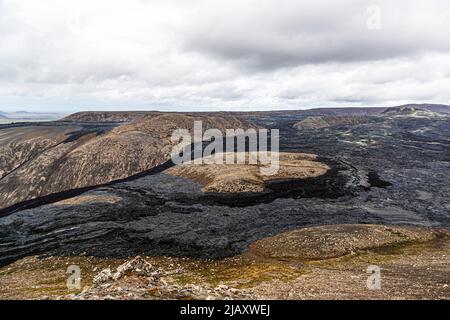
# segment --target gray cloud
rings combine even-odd
[[[115,0],[0,0],[0,109],[54,109],[56,105],[66,110],[112,108],[160,108],[166,110],[225,110],[279,109],[331,105],[394,104],[411,101],[450,102],[450,41],[447,34],[450,29],[450,5],[447,0],[358,1],[354,0],[330,1],[270,0],[223,1],[199,0],[194,3],[180,0],[125,1]],[[381,10],[380,30],[367,29],[368,6],[376,4]]]
[[[366,9],[374,2],[347,0],[331,3],[331,1],[317,1],[312,5],[306,2],[290,1],[263,1],[247,1],[243,6],[237,6],[233,0],[217,10],[208,6],[197,13],[198,17],[186,39],[185,45],[188,49],[208,54],[226,61],[231,60],[244,68],[268,70],[305,64],[312,64],[332,62],[348,62],[378,60],[415,55],[430,51],[445,52],[450,51],[450,42],[444,33],[437,30],[450,30],[450,9],[446,1],[431,1],[425,8],[416,1],[396,1],[394,6],[391,1],[375,1],[380,11],[380,30],[372,30],[367,27],[367,21],[370,16]]]

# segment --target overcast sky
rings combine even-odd
[[[450,2],[446,0],[405,0],[389,1],[343,0],[338,1],[262,0],[181,1],[167,0],[0,0],[0,111],[20,110],[67,113],[82,110],[158,109],[163,110],[244,110],[295,109],[323,106],[387,106],[410,102],[450,103]]]

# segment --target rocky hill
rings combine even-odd
[[[262,192],[266,190],[265,181],[280,179],[304,179],[319,176],[325,174],[330,168],[324,164],[319,162],[316,155],[297,153],[280,153],[276,156],[279,160],[279,170],[273,175],[262,175],[259,168],[264,165],[259,162],[256,164],[249,164],[249,153],[243,155],[246,159],[245,163],[241,164],[195,164],[192,162],[185,163],[171,168],[166,171],[167,174],[178,176],[194,180],[202,184],[203,186],[202,190],[206,192],[230,193],[235,192]],[[227,158],[227,154],[215,154],[215,157]],[[213,161],[214,157],[209,157],[204,159]]]
[[[321,129],[331,127],[346,125],[352,125],[363,124],[369,122],[369,118],[365,116],[353,115],[348,115],[346,116],[324,116],[308,117],[296,123],[293,127],[300,130]]]
[[[0,129],[0,153],[0,208],[4,208],[23,201],[50,194],[67,190],[102,184],[127,177],[148,170],[169,160],[174,143],[170,139],[174,129],[192,129],[195,120],[202,120],[204,128],[217,128],[222,131],[228,128],[249,128],[253,125],[234,117],[212,116],[193,116],[182,114],[153,114],[139,117],[135,120],[115,127],[103,127],[97,124],[86,126],[56,123],[52,125],[21,127]],[[82,117],[83,121],[96,118],[96,114],[90,118],[88,114]],[[118,119],[116,115],[110,116],[106,115],[100,119]]]
[[[411,108],[425,110],[441,113],[450,113],[450,107],[449,105],[437,104],[405,104],[407,105],[403,105],[394,107],[395,108]]]
[[[432,117],[441,117],[446,116],[446,114],[429,110],[430,109],[421,108],[417,105],[403,105],[405,106],[391,107],[386,109],[382,114],[384,116],[397,116],[420,117],[425,117],[423,118]]]
[[[55,148],[66,140],[71,133],[81,129],[80,127],[74,126],[61,126],[47,127],[30,126],[23,128],[5,128],[0,130],[0,178],[2,179],[20,168],[20,166],[26,162],[31,160],[39,154],[44,152],[48,149]]]
[[[62,121],[69,122],[91,122],[95,123],[102,122],[129,122],[146,116],[159,114],[159,112],[145,111],[117,111],[113,112],[80,112],[72,114],[60,120]]]

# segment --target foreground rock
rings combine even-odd
[[[450,229],[391,228],[383,226],[350,226],[337,226],[318,227],[295,231],[278,236],[274,247],[269,246],[272,239],[263,239],[264,245],[255,243],[256,251],[275,260],[277,256],[275,250],[279,248],[281,257],[305,271],[302,276],[287,282],[276,280],[259,284],[252,288],[259,298],[268,299],[446,299],[450,299]],[[374,268],[379,270],[379,287],[369,287]],[[306,248],[299,249],[301,245],[306,245]]]
[[[137,257],[125,260],[97,258],[84,256],[68,257],[26,258],[0,269],[0,298],[15,299],[263,299],[450,299],[450,230],[442,228],[438,229],[402,227],[393,228],[374,225],[338,225],[334,226],[320,226],[291,231],[255,242],[245,254],[219,260],[200,260],[184,258],[154,257]],[[67,275],[66,271],[69,265],[78,265],[81,271],[81,288],[68,290],[66,286]],[[367,270],[370,265],[380,267],[381,289],[367,288],[367,280],[370,275]]]
[[[181,274],[184,270],[178,269],[168,272],[160,268],[155,267],[143,258],[139,256],[117,267],[117,271],[112,274],[110,268],[104,269],[93,278],[93,286],[79,294],[74,294],[63,297],[65,299],[147,299],[190,299],[205,300],[220,299],[245,298],[246,296],[240,290],[223,285],[218,286],[214,288],[204,284],[202,285],[188,284],[182,285],[174,283],[172,276]]]

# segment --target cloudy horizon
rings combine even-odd
[[[19,110],[68,113],[84,110],[241,111],[300,109],[323,107],[391,106],[406,103],[450,103],[450,41],[448,35],[450,28],[450,3],[445,0],[373,1],[359,0],[328,1],[320,0],[314,2],[278,0],[215,1],[139,0],[122,1],[100,0],[40,0],[0,0],[0,111],[12,112]]]

